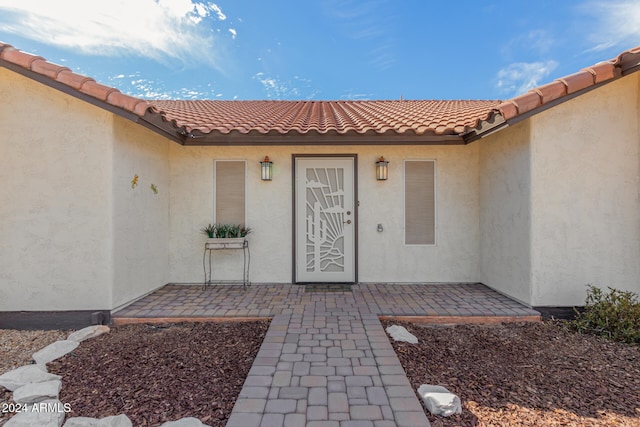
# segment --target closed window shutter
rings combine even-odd
[[[227,224],[245,224],[245,161],[215,161],[215,222]]]
[[[435,161],[412,161],[405,161],[405,244],[424,245],[435,244]]]

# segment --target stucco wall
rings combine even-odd
[[[187,147],[171,144],[169,148],[171,172],[170,229],[170,281],[180,283],[199,282],[203,281],[202,252],[206,238],[199,233],[200,228],[213,220],[213,165],[215,159],[242,159],[247,161],[247,223],[254,231],[249,237],[251,249],[251,279],[253,283],[292,282],[292,154],[358,154],[359,231],[358,236],[359,282],[465,282],[478,280],[478,243],[479,239],[478,206],[478,145],[443,147],[401,146],[352,147],[267,147],[260,149],[253,147]],[[403,226],[403,169],[403,159],[437,159],[437,246],[405,246]],[[241,256],[218,253],[218,278],[239,278]],[[375,161],[381,154],[390,161],[389,180],[382,183],[375,180]],[[267,154],[274,163],[274,179],[270,182],[260,181],[259,161]],[[376,232],[378,222],[383,224],[384,232]]]
[[[532,207],[532,227],[533,305],[561,305],[584,304],[587,284],[640,291],[640,168],[639,145],[638,73],[629,76],[557,106],[532,118]]]
[[[41,310],[109,309],[111,305],[111,201],[112,151],[110,138],[112,121],[111,114],[0,67],[0,205],[0,311]]]
[[[531,173],[530,133],[529,122],[525,121],[474,143],[480,147],[480,280],[487,285],[528,304],[531,304],[531,266],[530,259],[531,229],[531,203],[530,199]]]
[[[113,126],[114,144],[113,203],[113,258],[114,262],[113,307],[117,307],[167,283],[168,277],[169,195],[170,191],[169,176],[168,145],[174,143],[121,117],[115,116]],[[138,185],[133,189],[130,181],[138,174]],[[157,188],[157,195],[151,188],[152,183]]]

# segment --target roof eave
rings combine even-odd
[[[316,132],[301,133],[294,131],[286,133],[263,133],[255,132],[243,133],[235,131],[225,134],[216,131],[206,134],[195,131],[184,135],[184,145],[195,146],[252,146],[256,145],[267,146],[327,145],[463,145],[464,141],[461,136],[453,134],[449,135],[422,134],[387,132],[381,134],[373,132],[362,133],[352,132],[345,133],[331,132],[322,133]]]

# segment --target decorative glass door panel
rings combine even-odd
[[[354,240],[355,235],[354,194],[354,158],[296,158],[296,282],[355,282],[355,267]]]

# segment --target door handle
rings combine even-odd
[[[351,224],[351,220],[350,219],[344,222],[343,223],[347,224]]]

